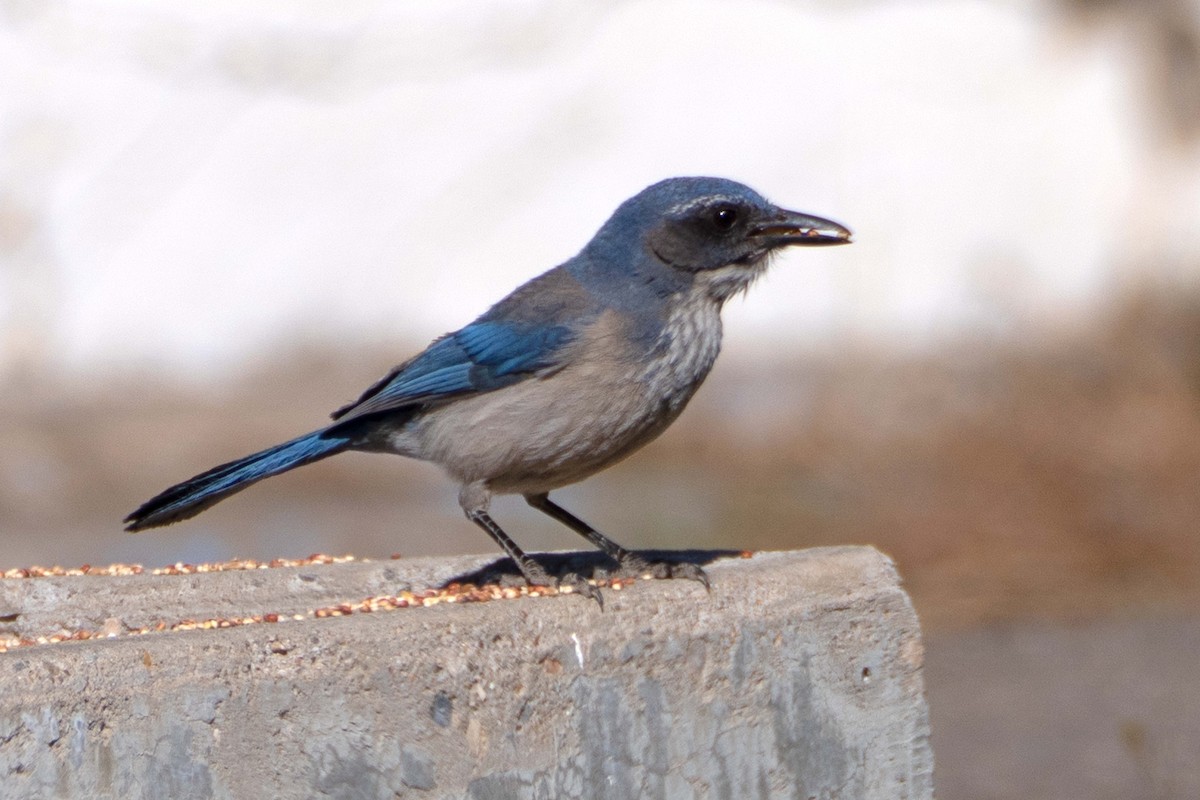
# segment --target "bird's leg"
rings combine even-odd
[[[467,512],[467,517],[491,536],[496,543],[503,549],[514,562],[526,580],[530,585],[551,586],[555,583],[542,566],[532,559],[516,544],[490,516],[486,511],[476,510]]]
[[[696,580],[710,590],[710,586],[706,573],[697,565],[686,562],[671,562],[660,560],[652,560],[627,550],[595,529],[585,522],[549,499],[548,493],[524,495],[528,504],[575,531],[620,564],[622,573],[633,575],[649,574],[656,578],[678,578]]]
[[[630,557],[630,553],[614,541],[605,536],[580,519],[549,499],[548,493],[526,495],[525,499],[529,505],[565,525],[584,537],[595,546],[619,563],[623,563]]]
[[[525,553],[486,512],[490,497],[486,491],[470,484],[460,492],[460,502],[468,519],[480,527],[508,554],[530,586],[554,586],[560,589],[568,586],[575,592],[595,600],[603,607],[603,599],[600,591],[580,575],[572,573],[556,580],[549,575],[544,568]]]

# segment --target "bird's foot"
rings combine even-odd
[[[531,588],[537,586],[551,587],[561,594],[577,594],[596,601],[603,610],[603,596],[599,589],[582,575],[576,572],[568,572],[557,577],[552,576],[538,563],[530,559],[525,563],[521,565],[522,574]]]
[[[557,579],[557,588],[560,593],[574,593],[593,600],[603,609],[604,605],[603,595],[599,589],[578,573],[568,573]]]
[[[694,563],[651,558],[638,554],[630,553],[620,561],[619,569],[612,577],[648,578],[655,579],[680,579],[693,580],[702,584],[711,593],[711,586],[707,575],[703,569]]]

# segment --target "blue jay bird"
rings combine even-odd
[[[745,185],[719,178],[687,177],[662,180],[623,203],[577,256],[522,285],[466,327],[439,338],[365,391],[358,400],[334,412],[329,426],[212,469],[160,493],[125,518],[129,532],[185,520],[258,481],[347,450],[392,453],[437,463],[461,486],[459,502],[468,519],[486,531],[512,559],[530,584],[567,586],[599,601],[599,593],[577,574],[555,581],[517,546],[487,512],[493,494],[520,493],[530,505],[575,531],[627,569],[708,582],[699,566],[650,562],[630,552],[549,499],[550,491],[581,480],[621,460],[659,435],[676,419],[713,366],[723,338],[720,313],[725,302],[763,273],[772,254],[785,246],[848,244],[851,232],[830,220],[778,208]]]

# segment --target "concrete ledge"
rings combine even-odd
[[[579,597],[527,598],[295,621],[14,648],[0,658],[0,797],[159,797],[744,798],[931,798],[932,766],[921,674],[922,649],[916,617],[889,560],[870,548],[831,548],[717,560],[708,566],[713,592],[688,582],[642,581],[606,595],[606,611]],[[5,619],[28,635],[59,626],[118,617],[128,626],[165,618],[248,615],[353,600],[399,587],[435,584],[486,565],[492,558],[468,557],[174,576],[36,578],[0,581]]]

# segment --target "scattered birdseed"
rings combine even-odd
[[[241,617],[179,620],[174,622],[160,620],[151,625],[127,629],[118,618],[108,618],[99,630],[64,630],[32,639],[0,634],[0,654],[16,648],[104,638],[117,638],[175,631],[224,629],[259,624],[285,624],[289,622],[347,616],[359,613],[383,612],[413,607],[429,607],[444,603],[467,603],[514,599],[521,597],[551,597],[574,592],[573,587],[476,585],[454,582],[443,588],[414,592],[406,590],[394,595],[381,595],[291,614],[270,613]],[[147,570],[140,564],[114,564],[98,567],[86,564],[76,568],[34,566],[3,571],[0,578],[9,579],[72,576],[187,575],[201,573],[337,564],[369,560],[348,555],[336,556],[314,554],[305,559],[274,559],[266,562],[244,559],[194,565],[181,563]],[[593,586],[619,591],[635,583],[632,577],[588,581]],[[748,559],[754,553],[744,550],[740,556]]]
[[[370,559],[359,559],[352,555],[334,556],[323,554],[312,554],[306,558],[296,559],[279,558],[268,561],[258,561],[250,559],[233,559],[222,562],[195,564],[179,562],[167,566],[149,569],[140,564],[116,563],[99,567],[87,564],[74,568],[33,566],[6,570],[0,574],[2,579],[77,576],[81,575],[110,577],[149,574],[154,575],[183,575],[214,572],[255,570],[285,567],[304,567],[366,561]]]

